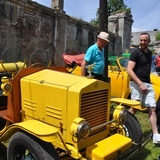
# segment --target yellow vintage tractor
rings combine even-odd
[[[49,66],[50,62],[43,64],[37,56],[34,57],[40,62],[34,61],[31,65],[26,65],[25,62],[12,62],[7,64],[2,60],[1,66],[3,70],[11,76],[2,76],[1,81],[1,89],[2,93],[0,98],[6,97],[0,105],[0,142],[7,142],[7,159],[10,160],[26,160],[24,159],[41,160],[75,159],[84,160],[125,160],[129,159],[145,145],[147,144],[150,139],[150,133],[147,138],[142,137],[142,132],[140,124],[134,115],[128,113],[124,106],[135,106],[139,105],[139,102],[118,98],[111,99],[111,87],[109,83],[104,82],[91,78],[70,74],[65,67],[57,67]],[[116,106],[110,106],[111,102],[115,102]],[[15,65],[17,70],[14,69]]]

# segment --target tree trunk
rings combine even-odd
[[[99,0],[99,27],[100,31],[103,31],[108,32],[108,13],[107,0]],[[104,73],[105,81],[108,82],[109,82],[108,75],[108,44],[105,48],[105,68]]]

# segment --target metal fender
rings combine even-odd
[[[140,105],[140,102],[139,101],[131,100],[123,98],[111,98],[110,101],[114,103],[120,104],[120,105],[133,106],[131,107],[136,106]]]
[[[20,130],[22,130],[42,140],[48,142],[53,142],[58,140],[58,132],[56,128],[47,124],[44,123],[40,121],[34,120],[26,120],[28,121],[24,121],[19,123],[15,123],[9,126],[8,129],[7,128],[4,134],[3,133],[2,139],[7,139],[11,137],[14,133]]]
[[[134,108],[139,110],[143,110],[142,111],[147,109],[145,108],[142,106],[141,106],[139,101],[132,100],[123,98],[112,98],[111,101],[113,103],[120,104],[118,105],[123,105]]]

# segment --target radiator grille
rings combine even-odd
[[[105,123],[107,119],[108,100],[108,90],[101,90],[99,91],[87,93],[82,94],[81,101],[81,117],[87,120],[91,127],[94,127],[101,124]],[[106,127],[103,127],[97,130],[93,133],[91,133],[92,135],[96,133],[106,129]]]

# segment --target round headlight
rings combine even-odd
[[[87,123],[85,119],[78,117],[73,121],[73,122],[70,129],[71,134],[79,140],[83,140],[87,138],[89,135],[91,131],[90,125]]]
[[[11,84],[8,83],[4,85],[4,91],[8,92],[11,91],[12,87]]]
[[[113,113],[113,118],[117,120],[119,122],[124,122],[122,123],[126,122],[128,115],[128,111],[124,108],[126,107],[120,105],[116,107]]]
[[[86,139],[89,135],[91,130],[90,127],[90,125],[86,122],[85,121],[83,122],[78,125],[77,131],[76,135],[77,133],[77,138],[81,140],[82,140]]]
[[[123,123],[127,121],[128,115],[128,111],[126,110],[122,110],[120,114],[120,118]]]

